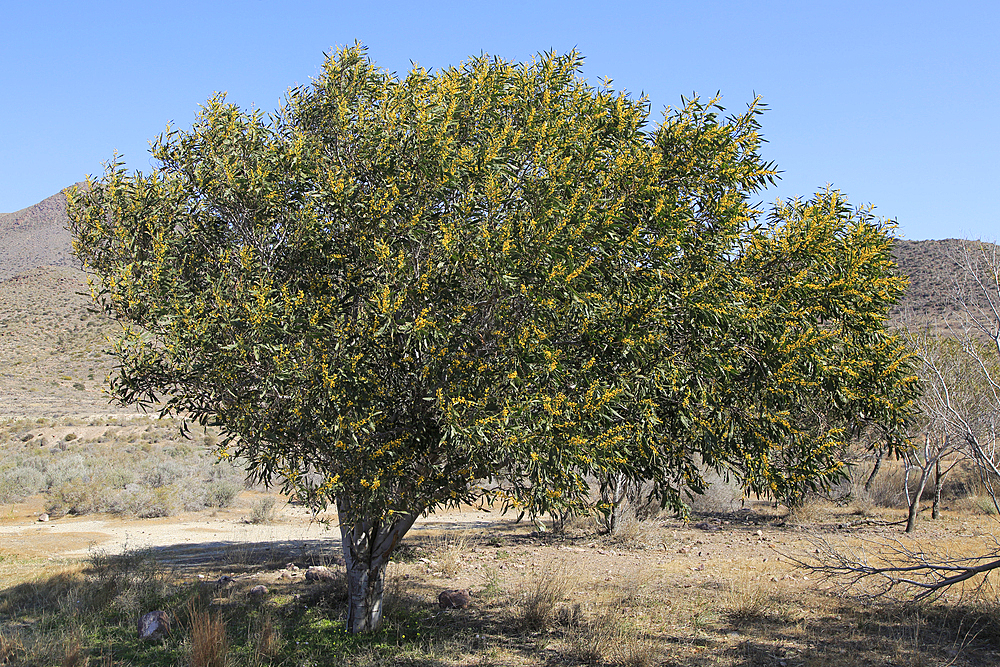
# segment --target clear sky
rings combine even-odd
[[[403,73],[413,61],[431,69],[455,64],[483,52],[522,62],[538,51],[578,49],[587,58],[583,74],[595,83],[608,75],[616,88],[650,97],[654,122],[683,95],[722,93],[726,108],[739,112],[758,93],[772,110],[763,116],[764,156],[783,169],[782,183],[764,197],[806,196],[829,183],[845,192],[853,203],[874,203],[880,216],[898,219],[902,236],[912,239],[960,237],[994,240],[1000,237],[1000,122],[994,119],[1000,98],[1000,2],[962,2],[715,1],[525,2],[362,2],[271,0],[120,2],[93,0],[19,2],[3,0],[0,62],[0,211],[11,212],[28,206],[93,173],[117,150],[130,167],[149,171],[148,142],[171,122],[184,128],[214,91],[227,91],[230,102],[272,111],[291,85],[309,83],[331,47],[362,41],[378,65]]]

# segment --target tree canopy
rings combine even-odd
[[[75,250],[96,277],[95,297],[124,324],[113,350],[121,363],[110,384],[115,397],[222,427],[221,452],[245,458],[253,480],[281,480],[315,505],[337,504],[351,584],[351,630],[379,627],[382,567],[417,515],[445,505],[489,499],[540,513],[588,504],[588,480],[613,474],[653,482],[655,496],[679,509],[686,492],[701,492],[703,465],[732,471],[750,491],[785,499],[842,475],[841,447],[861,427],[880,428],[891,447],[901,445],[916,388],[905,345],[886,328],[887,311],[904,290],[890,255],[893,225],[831,190],[764,210],[753,200],[779,173],[760,156],[759,99],[743,113],[724,117],[718,100],[690,99],[648,129],[648,102],[581,79],[581,56],[543,54],[521,65],[484,56],[433,73],[416,67],[402,78],[379,68],[358,45],[331,53],[313,84],[289,91],[286,105],[272,116],[240,110],[218,95],[207,102],[190,130],[168,129],[151,147],[157,165],[150,174],[130,173],[117,157],[87,190],[70,194]]]

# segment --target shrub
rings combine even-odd
[[[259,499],[254,502],[251,508],[251,513],[247,521],[252,524],[263,524],[272,523],[275,518],[275,502],[274,498],[268,496]]]
[[[206,494],[205,505],[209,507],[225,508],[231,506],[242,488],[238,485],[227,481],[212,481],[208,487]]]
[[[570,582],[564,571],[560,569],[546,568],[535,580],[534,584],[522,592],[520,602],[520,624],[524,629],[534,631],[545,630],[549,628],[557,618],[557,604],[563,600],[570,589]]]
[[[38,492],[44,486],[45,478],[40,471],[32,467],[17,467],[0,473],[0,502],[8,502],[19,501]]]

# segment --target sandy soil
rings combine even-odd
[[[156,519],[131,519],[105,515],[71,516],[40,521],[43,511],[41,498],[34,498],[24,503],[0,506],[0,555],[60,560],[84,557],[96,549],[113,555],[128,549],[155,549],[169,560],[182,561],[191,558],[195,552],[219,553],[241,549],[329,551],[339,549],[340,537],[335,519],[323,515],[318,522],[307,509],[278,502],[275,521],[267,524],[248,523],[250,499],[245,497],[234,508],[188,513]],[[441,513],[419,520],[410,533],[418,540],[453,530],[485,530],[495,525],[500,518],[497,514],[471,510]]]

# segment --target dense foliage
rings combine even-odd
[[[122,401],[154,404],[222,427],[224,452],[248,458],[255,480],[282,479],[316,504],[337,503],[349,566],[369,573],[352,584],[352,630],[377,627],[383,562],[417,515],[440,506],[489,498],[543,512],[586,504],[589,479],[616,475],[655,482],[656,496],[679,507],[685,490],[700,491],[703,463],[735,471],[750,491],[785,498],[841,475],[840,447],[860,427],[880,428],[890,443],[898,443],[916,389],[903,344],[885,329],[886,312],[904,289],[890,256],[892,226],[850,206],[835,190],[776,206],[768,217],[751,201],[778,173],[761,158],[757,100],[742,114],[722,119],[717,101],[690,100],[647,130],[648,103],[581,80],[579,55],[543,55],[523,65],[483,57],[434,73],[417,68],[400,78],[376,67],[359,46],[332,54],[314,84],[290,92],[286,106],[272,119],[212,98],[189,131],[169,130],[152,147],[158,165],[150,175],[130,174],[118,159],[87,190],[72,193],[71,216],[77,254],[100,279],[97,298],[125,325],[114,349],[121,363],[111,388]]]

